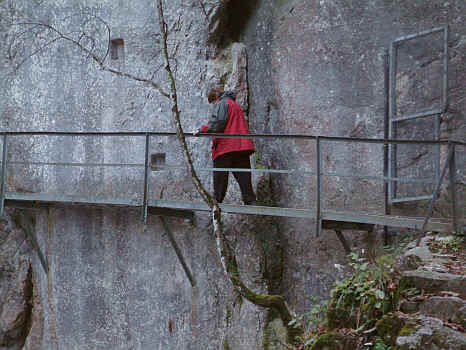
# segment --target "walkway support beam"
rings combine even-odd
[[[2,173],[1,177],[0,198],[0,214],[3,214],[4,210],[4,206],[6,187],[6,181],[7,159],[7,136],[5,133],[3,136],[3,142],[2,163]]]
[[[33,247],[36,251],[41,265],[45,273],[48,275],[49,272],[48,267],[48,262],[46,257],[43,253],[40,247],[37,237],[35,233],[36,228],[35,227],[35,214],[27,211],[21,211],[19,214],[19,224],[25,233],[25,234],[29,239]]]
[[[389,116],[390,100],[389,95],[390,83],[389,79],[390,75],[390,56],[388,50],[384,50],[384,55],[384,121],[384,140],[389,140],[389,134],[390,114]],[[389,171],[389,144],[384,142],[383,147],[383,176],[387,178],[390,176]],[[390,215],[389,190],[389,182],[384,180],[384,211],[385,215]],[[384,225],[384,244],[388,246],[388,227]]]
[[[186,275],[190,283],[192,288],[196,288],[197,284],[196,280],[191,270],[186,262],[179,246],[176,241],[172,231],[171,230],[168,224],[166,219],[162,216],[159,217],[159,218],[162,224],[171,244]]]
[[[451,144],[452,150],[451,158],[449,164],[449,183],[451,199],[452,207],[452,225],[455,232],[459,234],[466,234],[463,231],[463,226],[461,223],[462,219],[458,213],[457,199],[456,174],[456,151],[455,144]]]

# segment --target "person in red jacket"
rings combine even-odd
[[[235,101],[236,93],[229,91],[225,92],[220,88],[214,88],[209,91],[208,96],[208,102],[215,105],[213,111],[207,124],[202,126],[195,134],[200,133],[249,134],[248,126],[241,108]],[[250,156],[255,150],[253,141],[249,138],[214,138],[212,140],[212,156],[214,168],[234,168],[251,169]],[[239,171],[232,171],[233,175],[240,186],[243,202],[247,205],[256,205],[256,198],[251,181],[251,172]],[[225,196],[227,190],[229,173],[228,171],[214,171],[213,175],[214,195],[217,202],[221,203]]]

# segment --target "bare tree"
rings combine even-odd
[[[176,82],[171,67],[167,44],[168,40],[168,27],[165,21],[163,0],[157,0],[160,30],[162,37],[163,53],[166,64],[165,68],[168,73],[171,91],[170,98],[172,102],[172,116],[175,122],[177,133],[177,137],[182,146],[185,160],[196,188],[204,200],[210,207],[217,247],[223,268],[226,275],[230,280],[234,288],[240,295],[256,305],[263,307],[276,309],[288,331],[288,340],[291,342],[303,331],[289,324],[293,316],[283,296],[279,295],[265,295],[259,294],[247,287],[241,278],[236,257],[233,250],[228,243],[224,234],[221,210],[218,204],[211,194],[204,188],[195,170],[182,127],[181,122],[181,116],[179,108],[176,87]]]
[[[165,17],[163,0],[156,0],[162,48],[163,66],[168,76],[168,90],[151,79],[145,78],[110,67],[105,62],[109,52],[110,38],[110,26],[101,18],[94,15],[88,16],[88,20],[95,20],[102,26],[107,36],[107,46],[99,52],[96,38],[83,30],[77,30],[65,32],[51,24],[38,21],[20,21],[11,24],[22,28],[16,34],[10,45],[10,55],[15,55],[16,45],[27,35],[37,38],[46,38],[37,48],[24,56],[16,66],[20,67],[27,59],[42,52],[58,41],[67,41],[81,50],[84,54],[98,65],[101,70],[140,82],[153,88],[170,101],[172,117],[175,125],[177,138],[182,148],[185,163],[197,191],[211,210],[214,234],[219,255],[224,272],[237,293],[257,306],[273,309],[277,311],[287,329],[288,337],[288,342],[293,343],[303,330],[290,324],[293,315],[283,296],[279,295],[266,295],[257,293],[250,289],[242,280],[234,251],[226,239],[223,226],[221,208],[215,199],[203,186],[195,169],[185,135],[193,135],[184,132],[181,123],[181,114],[179,106],[175,70],[173,63],[174,55],[169,53],[169,27],[166,22]],[[206,18],[207,13],[202,1],[192,0],[200,5]]]

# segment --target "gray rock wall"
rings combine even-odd
[[[150,217],[147,225],[142,225],[140,211],[123,209],[57,208],[32,212],[36,220],[35,230],[42,250],[48,258],[50,274],[45,276],[34,250],[29,255],[34,271],[34,287],[38,296],[34,298],[34,318],[25,345],[26,349],[200,349],[218,349],[228,334],[228,343],[238,348],[249,348],[261,343],[263,312],[235,298],[221,271],[213,237],[208,232],[208,216],[198,216],[195,226],[178,219],[168,222],[199,285],[199,295],[193,298],[192,289],[157,217]],[[82,52],[65,41],[58,41],[41,54],[24,61],[13,58],[3,61],[2,71],[8,79],[2,86],[2,130],[101,131],[173,131],[168,101],[153,89],[131,80],[100,71]],[[23,137],[9,139],[9,161],[28,161],[104,163],[132,163],[134,167],[72,167],[60,165],[33,166],[13,164],[8,167],[8,191],[62,193],[100,198],[127,197],[142,201],[145,138],[107,138]],[[81,29],[84,22],[86,31],[97,38],[94,54],[105,55],[105,27],[100,20],[104,20],[111,29],[110,38],[122,38],[125,43],[118,60],[106,59],[109,67],[152,79],[167,89],[166,78],[161,61],[155,2],[148,1],[131,4],[92,2],[73,3],[49,1],[35,6],[29,2],[17,2],[1,10],[55,25],[65,32]],[[205,94],[207,20],[203,21],[203,9],[197,5],[187,7],[171,1],[167,9],[167,21],[171,27],[170,51],[176,52],[176,71],[184,125],[188,131],[199,127],[207,113]],[[168,165],[182,168],[150,173],[150,198],[198,199],[191,182],[184,169],[180,152],[174,138],[151,138],[151,153],[166,152]],[[11,49],[5,41],[3,49],[27,57],[40,44],[53,37],[50,32],[27,28],[26,42],[15,40]],[[242,262],[251,266],[245,273],[255,276],[254,267],[259,265],[253,238],[244,235],[235,238],[239,245],[244,245]],[[196,164],[208,166],[210,139],[199,139],[193,153]],[[2,25],[11,32],[17,30],[6,21]],[[261,283],[250,280],[251,284],[263,288]],[[211,177],[202,174],[208,186]]]
[[[31,328],[32,310],[32,304],[31,299],[33,295],[32,270],[31,265],[27,257],[28,252],[25,235],[13,224],[7,220],[1,219],[0,248],[0,349],[21,349],[25,342]]]
[[[427,2],[377,1],[262,1],[244,34],[249,56],[250,117],[255,132],[384,138],[384,84],[383,53],[395,38],[448,24],[450,28],[450,58],[449,87],[450,105],[447,113],[442,116],[441,138],[465,141],[464,84],[460,82],[465,73],[464,39],[466,34],[463,25],[466,12],[464,1],[431,1]],[[294,287],[286,289],[289,302],[303,306],[302,296],[308,294],[325,296],[331,283],[338,275],[333,267],[334,263],[342,263],[342,248],[332,231],[324,231],[323,237],[314,238],[315,224],[302,220],[281,220],[287,243],[284,285]],[[439,81],[438,34],[431,43],[425,40],[400,48],[400,64],[398,72],[397,89],[400,107],[405,113],[415,106],[423,108],[439,105]],[[332,176],[323,178],[323,209],[329,209],[383,213],[383,183],[374,180]],[[322,146],[324,171],[355,175],[379,176],[383,174],[383,148],[376,145],[326,142]],[[315,141],[265,141],[261,141],[260,158],[264,164],[283,169],[316,169]],[[305,174],[287,176],[273,175],[274,192],[282,206],[297,207],[315,207],[316,177]],[[409,148],[402,146],[399,153],[400,176],[432,177],[435,150],[431,148]],[[433,135],[432,123],[419,121],[401,124],[399,137],[410,138],[431,139]],[[391,208],[394,214],[425,216],[427,201],[397,205]],[[434,216],[450,216],[448,187],[444,186],[434,209]],[[415,186],[411,184],[400,186],[400,195],[422,195],[432,193],[432,185]],[[463,149],[456,156],[458,181],[464,184],[465,154]],[[345,233],[352,246],[364,247],[364,237],[357,232]],[[458,199],[462,208],[465,204],[464,186],[459,185]],[[440,157],[443,163],[446,156],[446,148],[442,148]]]
[[[222,82],[243,92],[242,99],[253,132],[369,137],[383,137],[383,51],[394,38],[448,23],[451,29],[450,108],[441,125],[442,137],[464,140],[465,38],[463,1],[402,2],[372,1],[273,1],[258,0],[245,2],[211,1],[167,1],[167,21],[171,30],[170,49],[174,54],[183,127],[188,131],[199,127],[206,119],[208,109],[205,93],[213,83]],[[32,261],[34,290],[33,319],[24,349],[219,349],[228,344],[231,349],[262,349],[263,332],[274,317],[235,296],[221,271],[213,237],[209,233],[208,214],[196,214],[195,225],[178,218],[169,222],[200,287],[196,298],[157,217],[151,216],[147,225],[143,225],[137,210],[61,207],[33,212],[40,245],[48,259],[50,274],[46,276],[33,249],[22,253]],[[55,25],[65,32],[83,29],[97,39],[92,51],[101,57],[106,54],[107,25],[111,28],[110,39],[124,39],[124,47],[117,49],[119,59],[106,58],[110,67],[153,80],[168,89],[161,59],[155,1],[143,0],[130,2],[94,1],[75,2],[47,0],[38,4],[28,1],[0,3],[3,14],[0,69],[5,81],[0,85],[0,130],[101,131],[173,131],[169,102],[150,86],[100,70],[83,52],[64,41],[57,41],[42,52],[22,61],[54,36],[50,32],[28,26],[25,35],[11,42],[12,35],[20,31],[7,20],[23,21],[20,17]],[[9,161],[85,162],[90,163],[132,163],[134,167],[83,167],[10,165],[8,169],[8,191],[43,192],[90,195],[102,198],[126,196],[142,201],[144,150],[145,138],[36,137],[10,139]],[[298,313],[307,307],[306,295],[325,296],[338,274],[333,264],[344,263],[344,251],[332,231],[314,238],[314,222],[284,219],[260,223],[277,244],[270,250],[256,220],[227,214],[228,238],[234,243],[245,281],[257,291],[283,293]],[[182,157],[174,137],[152,137],[151,153],[166,152],[167,164],[180,168],[150,173],[150,198],[200,200],[182,164]],[[324,178],[324,208],[380,212],[384,209],[382,183],[338,177]],[[323,145],[325,170],[382,176],[382,147],[371,145],[351,146],[331,143]],[[257,139],[257,161],[270,168],[312,170],[315,166],[315,142]],[[271,175],[262,200],[282,206],[312,208],[315,204],[315,178],[311,174]],[[435,91],[425,87],[422,95],[412,86],[438,71],[438,61],[422,62],[424,44],[405,54],[424,70],[402,69],[399,91],[409,108],[415,98],[426,104],[439,102]],[[210,166],[210,139],[188,139],[196,166]],[[429,169],[432,150],[417,150],[401,161],[416,162],[413,174]],[[430,125],[418,124],[406,136],[430,137]],[[422,204],[397,208],[393,211],[422,215]],[[239,202],[238,187],[232,181],[226,202]],[[352,245],[364,247],[364,237],[355,232],[348,236]],[[464,153],[458,156],[458,179],[464,183]],[[247,50],[247,70],[242,49],[231,53],[234,42],[242,42]],[[200,173],[204,183],[210,188],[209,172]],[[255,174],[254,181],[258,186],[265,179]],[[447,193],[443,191],[441,203],[448,203]],[[276,268],[274,256],[282,263]]]

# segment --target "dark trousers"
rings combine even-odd
[[[213,162],[214,168],[238,168],[251,169],[249,157],[251,153],[250,151],[237,151],[224,154],[216,158]],[[251,179],[251,173],[242,171],[237,172],[233,171],[233,174],[241,190],[242,197],[244,204],[251,204],[255,203],[256,199],[252,186]],[[213,175],[214,193],[217,202],[221,203],[223,200],[226,194],[228,184],[229,172],[227,171],[214,171]]]

